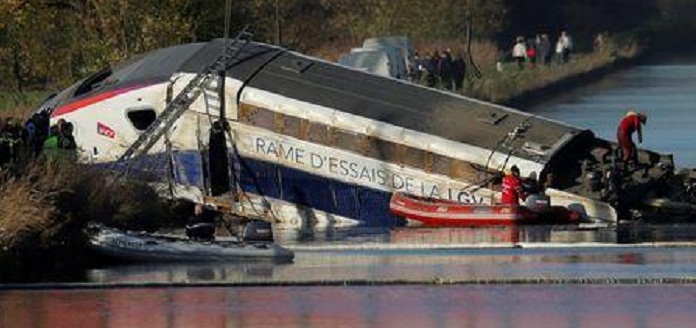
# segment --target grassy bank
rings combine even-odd
[[[24,278],[28,274],[63,274],[84,266],[89,259],[85,257],[83,229],[89,221],[101,222],[110,226],[137,230],[151,230],[176,223],[170,204],[162,200],[153,188],[145,184],[129,181],[122,183],[113,183],[113,177],[104,172],[66,161],[53,161],[37,160],[18,166],[5,168],[0,176],[0,281],[11,281]]]
[[[49,91],[26,91],[21,93],[11,90],[0,91],[0,116],[6,117],[10,116],[15,117],[27,117],[32,109],[39,105],[50,93]]]
[[[512,105],[518,101],[551,90],[563,90],[554,87],[573,87],[566,82],[577,81],[578,77],[604,72],[620,63],[636,58],[643,52],[635,36],[622,36],[606,37],[603,46],[595,51],[573,53],[569,62],[560,64],[555,58],[549,65],[538,65],[534,67],[526,62],[522,70],[511,60],[509,52],[505,52],[489,41],[474,41],[471,46],[471,57],[481,73],[477,78],[471,63],[467,64],[467,77],[462,89],[455,91],[467,96],[496,103]],[[453,56],[467,53],[468,46],[460,40],[428,40],[430,41],[415,41],[415,47],[422,58],[429,58],[436,51],[442,52],[448,48]],[[352,48],[361,47],[357,42],[337,44],[333,47],[318,48],[312,55],[331,61],[337,61],[341,54],[350,52]],[[435,79],[424,74],[417,83],[438,87]]]
[[[547,65],[538,65],[533,68],[527,62],[524,69],[519,69],[515,63],[506,63],[502,65],[502,72],[493,67],[486,67],[482,79],[468,80],[462,93],[468,96],[497,103],[510,103],[559,85],[585,75],[602,72],[624,61],[633,59],[641,54],[641,50],[637,43],[630,40],[619,42],[611,40],[606,42],[602,49],[593,52],[576,54],[572,56],[570,61],[566,63],[553,62]]]

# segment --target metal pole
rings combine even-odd
[[[280,47],[282,40],[281,28],[280,13],[279,0],[275,0],[275,21],[276,37],[275,44]]]

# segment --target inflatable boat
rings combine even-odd
[[[500,204],[491,205],[462,203],[446,200],[418,197],[402,193],[394,193],[390,202],[390,211],[395,215],[423,223],[428,226],[488,226],[501,225],[505,226],[523,224],[559,224],[580,223],[580,214],[560,206],[552,206],[542,211],[533,210],[528,207],[520,205]]]
[[[194,241],[186,238],[173,235],[159,235],[140,232],[123,231],[101,225],[93,225],[88,228],[89,242],[89,247],[100,255],[119,260],[133,262],[196,262],[219,261],[260,261],[291,262],[294,258],[294,252],[272,241],[258,242],[241,242],[233,240]]]

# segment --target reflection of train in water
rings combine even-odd
[[[455,227],[441,228],[425,228],[427,227],[394,229],[390,234],[390,243],[413,246],[439,245],[441,247],[471,246],[480,247],[510,247],[520,241],[520,227],[514,226],[501,226],[468,228]]]
[[[538,178],[541,183],[554,181],[547,191],[553,204],[573,207],[590,219],[612,221],[617,219],[616,204],[633,209],[652,204],[645,213],[673,205],[683,178],[673,176],[671,157],[643,151],[639,155],[645,167],[619,182],[610,179],[613,155],[611,143],[595,138],[592,132],[489,103],[396,80],[365,73],[264,44],[248,42],[226,66],[224,77],[199,86],[202,94],[175,120],[146,156],[139,156],[132,168],[173,184],[173,196],[224,203],[231,188],[242,192],[237,210],[270,213],[278,220],[291,224],[340,226],[361,223],[373,226],[386,226],[397,222],[388,209],[391,192],[400,191],[419,196],[487,204],[500,198],[496,174],[514,164],[520,168],[523,175]],[[218,58],[225,44],[221,39],[209,42],[188,44],[153,51],[108,68],[73,85],[42,105],[41,109],[52,108],[52,120],[63,118],[73,123],[83,162],[113,163],[163,115],[167,103]]]

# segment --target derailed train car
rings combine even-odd
[[[658,208],[677,208],[688,217],[692,208],[682,186],[689,181],[687,175],[674,175],[672,157],[641,150],[641,166],[627,173],[616,172],[612,143],[596,138],[592,132],[505,107],[347,68],[265,44],[253,43],[243,49],[234,64],[227,68],[224,79],[205,86],[202,94],[176,122],[161,141],[133,167],[147,172],[160,182],[171,181],[171,196],[222,204],[230,194],[235,194],[234,210],[268,214],[274,219],[296,225],[336,226],[358,224],[387,226],[399,221],[387,209],[393,191],[471,203],[491,203],[500,198],[499,172],[516,164],[524,175],[546,186],[553,204],[571,207],[592,220],[616,222],[616,218],[652,213]],[[194,43],[157,50],[113,66],[73,85],[42,105],[39,110],[50,110],[52,120],[64,119],[73,122],[82,161],[99,165],[114,162],[160,114],[168,101],[205,67],[219,56],[224,45],[222,39],[204,43]]]

